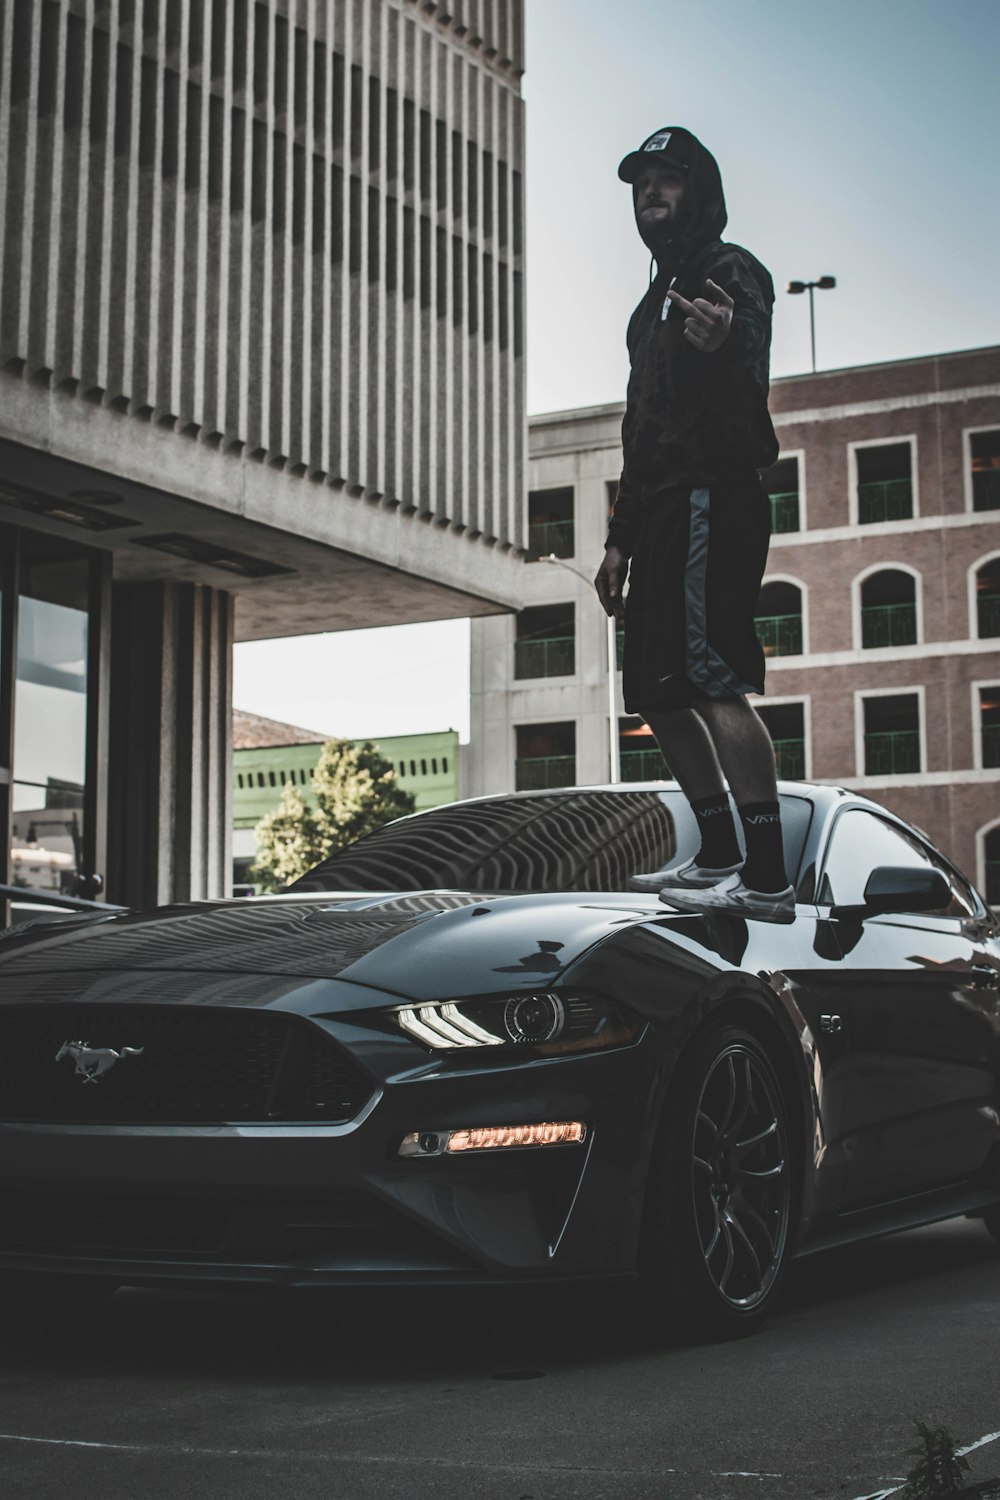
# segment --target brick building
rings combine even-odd
[[[782,452],[768,475],[774,535],[758,612],[758,630],[769,659],[767,693],[757,704],[775,741],[781,774],[849,785],[913,819],[1000,901],[1000,349],[991,348],[780,379],[773,384],[771,406]],[[533,418],[530,423],[529,543],[536,554],[556,552],[563,565],[527,567],[519,615],[473,621],[473,711],[468,790],[606,780],[608,773],[607,677],[604,621],[589,584],[603,549],[608,508],[619,470],[621,404]],[[639,720],[620,719],[622,776],[630,780],[662,773],[662,761]]]

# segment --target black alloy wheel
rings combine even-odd
[[[659,1332],[690,1337],[735,1337],[755,1329],[773,1304],[783,1276],[792,1232],[793,1174],[787,1110],[775,1070],[759,1040],[741,1028],[723,1024],[705,1035],[677,1069],[675,1097],[664,1112],[648,1178],[646,1220],[640,1266],[645,1314],[652,1315]]]

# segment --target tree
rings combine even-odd
[[[384,824],[414,811],[414,796],[399,787],[394,768],[371,741],[357,747],[350,740],[336,739],[325,742],[311,780],[312,804],[307,803],[297,788],[286,785],[278,808],[265,816],[255,829],[258,855],[250,875],[264,892],[278,892],[323,859]]]

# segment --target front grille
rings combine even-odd
[[[306,1121],[346,1122],[358,1114],[373,1090],[369,1079],[331,1038],[305,1020],[267,1012],[221,1008],[115,1005],[0,1007],[0,1119],[23,1121],[116,1124]],[[84,1043],[91,1050],[108,1048],[121,1055],[102,1075],[87,1080],[69,1053],[56,1063],[56,1056],[66,1044]]]

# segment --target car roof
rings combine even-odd
[[[779,796],[805,799],[812,803],[816,816],[812,817],[803,847],[799,870],[799,877],[811,864],[815,867],[824,852],[833,813],[841,808],[854,807],[866,809],[911,830],[932,847],[937,848],[928,835],[886,806],[840,785],[781,779],[776,783]],[[683,797],[683,791],[676,780],[649,780],[572,786],[487,794],[461,799],[451,806],[470,805],[489,801],[584,795],[599,793],[621,794],[635,792],[668,794]],[[408,816],[419,817],[436,809],[429,808]]]
[[[622,794],[639,791],[684,795],[677,780],[659,780],[599,783],[508,792],[495,792],[459,799],[452,805],[461,805],[503,799],[517,800],[550,796],[561,796],[600,793]],[[848,800],[872,807],[879,806],[863,796],[837,785],[820,784],[798,780],[778,780],[778,795],[807,797],[825,814],[833,806]],[[422,812],[435,810],[429,807],[412,816],[420,816]]]

